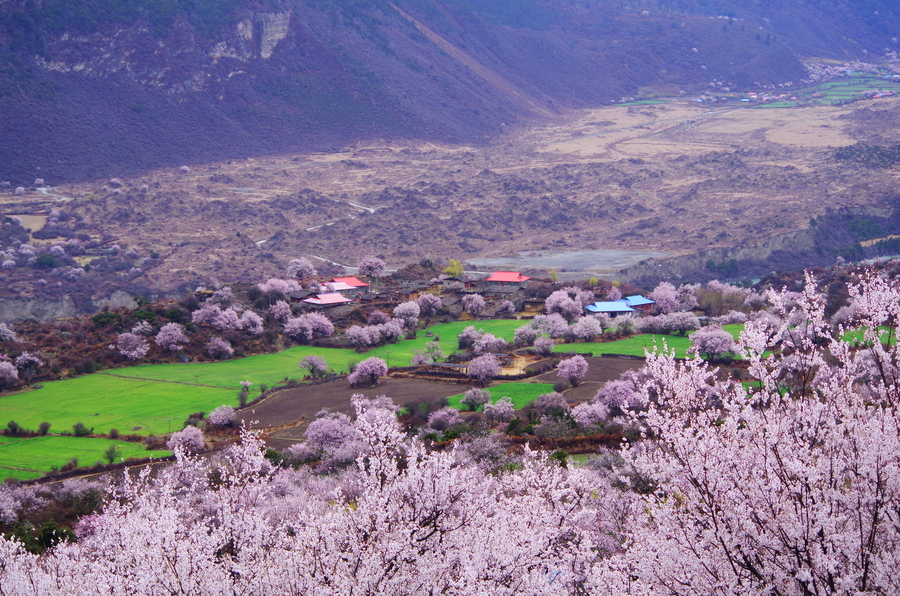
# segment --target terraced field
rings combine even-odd
[[[289,379],[301,379],[303,372],[296,366],[300,359],[311,354],[322,356],[333,370],[345,373],[353,363],[372,356],[383,358],[395,367],[409,365],[415,349],[422,349],[427,342],[437,338],[446,355],[457,350],[457,335],[470,324],[511,341],[522,320],[487,320],[474,322],[462,321],[434,326],[419,333],[418,338],[380,347],[361,354],[349,349],[330,349],[298,346],[273,354],[264,354],[225,362],[150,365],[111,370],[66,380],[45,383],[42,387],[0,397],[2,415],[27,429],[36,429],[43,421],[51,424],[51,433],[71,432],[72,426],[80,422],[98,434],[108,434],[113,428],[124,434],[161,435],[180,429],[185,419],[193,412],[208,412],[222,404],[237,406],[241,381],[252,381],[251,399],[262,386],[270,387]],[[109,443],[107,439],[64,436],[49,436],[30,439],[3,438],[0,444],[0,477],[11,476],[21,479],[37,477],[76,456],[84,466],[100,460]],[[687,337],[640,335],[619,341],[563,344],[557,345],[554,351],[643,356],[645,350],[666,345],[682,357],[691,343]],[[552,383],[509,383],[489,388],[494,398],[509,396],[519,408],[541,394],[552,391]],[[123,443],[123,457],[152,456],[138,444]],[[743,326],[733,325],[726,328],[737,336]],[[461,393],[449,399],[455,406],[461,398]]]

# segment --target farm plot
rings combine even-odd
[[[485,388],[491,395],[493,401],[505,396],[510,397],[516,409],[520,409],[524,407],[534,400],[540,395],[553,392],[553,383],[510,382]],[[466,409],[460,404],[464,393],[460,393],[448,397],[449,405],[458,409]]]
[[[644,356],[647,351],[662,350],[674,351],[676,357],[683,358],[687,356],[688,350],[691,346],[689,335],[687,337],[657,334],[641,334],[620,340],[608,342],[592,342],[559,344],[553,347],[553,353],[569,353],[616,354],[632,356]],[[723,325],[724,330],[729,332],[737,340],[744,328],[744,324]]]
[[[19,437],[0,437],[0,478],[14,478],[21,480],[36,478],[67,463],[71,458],[77,458],[79,464],[88,466],[98,463],[107,463],[103,453],[113,444],[120,450],[117,459],[162,457],[172,455],[170,451],[161,450],[147,451],[143,444],[111,439],[55,436]]]
[[[423,398],[439,398],[448,397],[460,391],[459,385],[418,380],[381,379],[375,388],[351,388],[345,380],[311,386],[286,389],[278,392],[263,401],[250,411],[245,410],[239,413],[239,418],[256,428],[275,428],[269,435],[268,443],[274,447],[284,447],[302,439],[309,421],[324,408],[350,414],[352,410],[350,398],[356,393],[371,397],[386,395],[399,405]]]

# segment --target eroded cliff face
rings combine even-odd
[[[176,22],[169,35],[162,39],[146,25],[118,26],[89,34],[77,35],[67,33],[47,39],[45,55],[35,56],[35,64],[46,71],[104,79],[120,75],[134,82],[176,96],[197,92],[215,90],[233,77],[248,74],[248,64],[257,59],[267,60],[272,57],[279,43],[287,37],[290,31],[292,10],[281,13],[251,13],[219,31],[220,40],[203,39],[184,21]]]
[[[58,298],[22,297],[0,299],[0,322],[11,322],[25,320],[34,320],[42,322],[94,313],[99,311],[105,307],[113,308],[122,307],[133,308],[135,304],[133,297],[128,293],[118,290],[109,296],[90,299],[76,298],[68,294]]]

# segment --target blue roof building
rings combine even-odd
[[[624,300],[617,301],[601,301],[585,307],[589,312],[596,313],[604,313],[613,316],[623,313],[637,312]]]
[[[640,295],[634,295],[623,298],[628,305],[633,307],[640,306],[650,305],[655,304],[655,301]]]

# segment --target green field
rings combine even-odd
[[[521,409],[540,395],[553,392],[553,384],[547,383],[510,382],[486,388],[491,395],[492,402],[496,401],[501,397],[510,397],[517,409]],[[463,396],[463,393],[447,398],[450,406],[460,409],[466,409],[460,403]]]
[[[72,458],[78,458],[80,466],[91,466],[99,462],[105,464],[104,453],[113,443],[120,448],[120,459],[160,457],[171,455],[170,451],[147,451],[143,444],[99,438],[48,436],[17,438],[0,436],[0,479],[8,477],[24,480],[39,477],[48,472],[65,464]]]
[[[557,344],[553,349],[554,353],[574,353],[615,354],[637,356],[644,356],[646,351],[674,350],[676,357],[682,358],[686,356],[691,344],[689,337],[655,334],[643,334],[620,340],[609,342],[594,342]],[[743,324],[723,325],[723,329],[732,334],[737,341],[744,326]]]
[[[374,356],[383,358],[393,367],[410,365],[414,351],[433,339],[420,329],[417,339],[403,341],[361,353],[348,349],[333,349],[296,346],[275,354],[264,354],[225,362],[146,365],[110,370],[67,380],[47,382],[39,388],[0,396],[0,426],[13,419],[25,429],[34,430],[44,421],[51,423],[50,433],[70,432],[74,424],[80,422],[100,433],[107,433],[114,428],[124,434],[165,434],[182,428],[183,422],[192,412],[208,412],[222,404],[237,405],[241,380],[253,382],[250,398],[256,397],[261,384],[272,386],[286,379],[300,379],[304,374],[296,364],[304,357],[311,354],[324,357],[331,368],[337,372],[346,372],[352,363]],[[614,342],[560,344],[555,352],[583,352],[643,355],[646,348],[652,348],[654,339],[660,347],[663,340],[682,357],[690,345],[689,339],[684,337],[642,335]],[[462,321],[432,326],[429,331],[440,338],[439,342],[446,356],[457,350],[457,335],[470,324],[511,341],[517,328],[525,322],[514,320],[487,320],[483,321]],[[511,383],[489,389],[495,399],[507,394],[519,408],[541,394],[553,391],[550,384]],[[68,445],[82,445],[90,443],[68,443],[69,437],[57,437],[61,442],[46,443],[44,450],[51,454],[57,449],[52,463],[28,469],[49,470],[49,465],[58,465],[78,454],[67,452]],[[26,443],[10,442],[0,453],[0,467],[17,468],[16,459]],[[97,456],[86,456],[82,463],[93,464]],[[743,326],[726,326],[735,335]],[[84,438],[70,438],[74,441],[92,441]],[[105,446],[95,451],[101,454]]]

